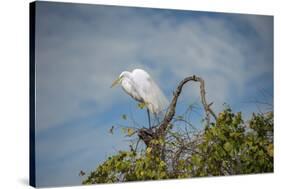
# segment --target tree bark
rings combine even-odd
[[[163,150],[162,149],[161,151],[161,146],[157,145],[151,144],[152,139],[160,140],[158,139],[164,139],[166,135],[168,127],[173,118],[175,114],[178,97],[179,97],[182,91],[183,86],[187,83],[191,81],[198,82],[200,83],[200,90],[201,102],[204,108],[206,121],[208,126],[210,123],[210,114],[215,120],[217,119],[216,115],[212,109],[211,108],[212,103],[208,104],[205,95],[206,97],[205,85],[204,80],[200,77],[193,75],[194,76],[187,77],[181,81],[174,92],[172,101],[171,102],[168,108],[164,118],[156,128],[143,128],[138,131],[138,135],[141,140],[145,143],[147,147],[151,146],[154,150],[154,152],[160,153],[159,156]],[[154,149],[156,148],[160,148],[160,149]]]

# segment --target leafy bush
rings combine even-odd
[[[223,112],[219,113],[216,121],[206,126],[203,130],[191,133],[184,133],[180,131],[168,130],[165,139],[154,140],[152,144],[160,144],[165,147],[163,149],[164,156],[160,155],[151,145],[139,151],[132,149],[129,151],[121,151],[117,154],[110,157],[106,160],[83,181],[83,184],[123,182],[124,181],[151,180],[208,176],[231,175],[257,173],[273,172],[273,113],[271,112],[264,114],[253,114],[249,121],[244,121],[242,117],[242,113],[233,113],[230,108],[226,108]],[[192,136],[185,137],[187,134]],[[177,128],[177,125],[172,126]]]

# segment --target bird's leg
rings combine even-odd
[[[151,126],[150,113],[148,107],[147,109],[148,120],[149,124],[149,128],[151,128]]]
[[[158,125],[160,124],[160,117],[156,115],[158,114],[154,113],[154,116],[156,120]]]

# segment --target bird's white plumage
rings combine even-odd
[[[151,112],[155,114],[160,114],[158,113],[163,112],[168,105],[168,101],[161,90],[147,72],[141,69],[136,69],[131,72],[125,71],[121,73],[119,77],[121,85],[124,91],[137,101],[146,103],[149,110]]]

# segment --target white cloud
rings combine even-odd
[[[178,21],[177,17],[172,16],[166,12],[157,14],[142,14],[133,9],[110,9],[98,8],[93,10],[84,7],[81,11],[76,9],[71,13],[62,14],[55,11],[44,12],[48,15],[39,16],[38,22],[37,69],[37,118],[39,130],[55,126],[75,118],[91,114],[95,115],[110,110],[117,101],[127,101],[127,97],[117,89],[109,89],[111,82],[122,70],[131,70],[136,67],[146,68],[166,92],[169,92],[168,96],[172,96],[172,91],[180,80],[187,76],[195,74],[203,77],[206,82],[208,99],[215,102],[215,108],[219,110],[223,102],[227,101],[235,95],[243,96],[248,81],[261,75],[266,71],[272,69],[271,63],[266,63],[270,58],[265,47],[256,48],[254,39],[266,44],[272,45],[272,38],[268,37],[271,29],[270,18],[251,16],[238,16],[233,18],[238,22],[232,22],[228,19],[213,16],[209,17],[205,15],[197,18]],[[243,22],[257,32],[257,37],[249,38],[245,33],[236,30],[232,24],[239,22]],[[186,98],[194,98],[199,94],[192,88],[187,88]],[[80,107],[82,102],[91,102],[96,106],[92,109]]]

